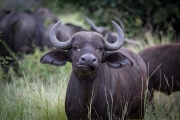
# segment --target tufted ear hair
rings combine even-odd
[[[111,53],[106,53],[106,54],[104,62],[110,67],[115,68],[121,68],[127,66],[127,65],[132,67],[133,66],[133,62],[126,56],[119,52],[115,52]]]
[[[68,60],[69,60],[68,53],[65,51],[60,50],[56,49],[52,51],[47,53],[43,56],[41,57],[40,62],[43,64],[48,64],[57,66],[61,66],[65,65]]]

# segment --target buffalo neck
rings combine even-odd
[[[82,103],[87,104],[85,103],[89,103],[93,96],[95,92],[101,91],[101,92],[105,90],[105,89],[109,89],[110,81],[106,81],[106,82],[104,81],[105,79],[110,77],[108,71],[110,71],[103,66],[104,65],[99,65],[101,66],[97,69],[96,73],[93,73],[91,76],[90,74],[87,76],[86,77],[75,74],[72,72],[71,80],[70,81],[75,84],[73,84],[75,92],[79,101],[77,101],[81,104]],[[105,74],[105,69],[107,70]],[[97,74],[97,73],[101,73],[102,74]],[[87,107],[87,106],[88,105],[84,106]],[[72,83],[71,86],[72,88]],[[103,84],[100,84],[101,83]]]
[[[84,111],[88,112],[88,107],[92,97],[94,86],[94,79],[90,80],[81,80],[77,78],[73,73],[72,75],[74,83],[74,92],[75,94],[73,95],[75,99],[72,101],[77,103],[77,109],[81,109],[79,110],[83,112]]]
[[[93,112],[95,115],[100,114],[107,111],[103,111],[107,109],[107,103],[105,102],[101,102],[102,100],[105,101],[109,98],[111,98],[107,96],[110,96],[109,92],[110,88],[111,90],[110,81],[105,81],[105,79],[110,79],[110,74],[108,68],[102,65],[101,64],[99,68],[97,71],[98,74],[92,79],[91,80],[79,79],[72,71],[71,76],[71,77],[69,82],[66,97],[66,111],[72,112],[73,114],[73,112],[77,112],[76,114],[84,116],[84,115],[87,116],[90,108],[93,115]],[[70,111],[73,109],[69,109],[73,107],[75,111]],[[107,102],[111,104],[111,100],[107,100],[109,101]],[[96,111],[93,110],[96,109]],[[99,94],[100,93],[102,94]],[[100,106],[102,107],[99,107]],[[87,114],[84,114],[85,113]]]

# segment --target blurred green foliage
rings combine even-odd
[[[66,8],[68,4],[72,5],[67,10],[77,11],[81,11],[83,15],[81,16],[86,16],[90,18],[98,25],[107,26],[111,28],[112,27],[110,23],[113,20],[120,21],[124,24],[125,28],[124,30],[128,37],[133,37],[142,33],[144,34],[144,31],[149,31],[153,33],[155,33],[159,35],[161,40],[161,33],[165,34],[164,35],[169,33],[173,34],[174,38],[176,41],[180,40],[180,29],[179,31],[180,25],[180,1],[176,0],[147,0],[149,1],[141,0],[136,1],[130,0],[98,0],[89,2],[82,0],[74,1],[76,0],[57,0],[51,1],[47,0],[43,0],[43,5],[47,6],[53,9],[57,12],[61,12],[62,8]]]
[[[129,38],[130,37],[143,36],[146,31],[149,31],[158,35],[161,40],[162,34],[165,35],[171,33],[175,42],[180,40],[180,29],[179,31],[180,25],[180,1],[178,0],[141,0],[136,1],[130,0],[98,0],[94,1],[74,0],[52,0],[54,1],[46,0],[16,0],[16,2],[13,0],[0,0],[0,7],[15,10],[19,9],[20,10],[24,9],[25,10],[29,9],[33,11],[37,8],[43,6],[50,8],[54,12],[58,14],[62,13],[65,14],[71,12],[81,12],[81,17],[88,17],[94,21],[98,26],[103,26],[107,27],[112,30],[112,26],[110,21],[120,22],[121,27],[125,26],[123,30]]]

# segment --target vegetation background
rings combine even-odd
[[[180,1],[176,0],[148,0],[150,1],[140,0],[136,1],[130,0],[97,0],[95,1],[73,0],[9,0],[0,0],[0,8],[16,11],[27,10],[35,11],[39,7],[47,7],[55,13],[64,23],[69,22],[83,27],[89,30],[89,27],[84,18],[88,17],[94,21],[98,26],[104,26],[113,31],[113,29],[110,21],[114,21],[119,22],[124,32],[126,37],[133,39],[140,42],[140,45],[136,46],[127,44],[124,46],[137,53],[139,51],[147,47],[159,44],[163,44],[175,42],[180,42]],[[26,55],[23,60],[19,61],[22,76],[17,76],[11,68],[9,74],[12,79],[11,83],[6,83],[4,79],[2,79],[4,74],[0,68],[0,120],[67,120],[64,108],[64,103],[67,85],[71,69],[71,65],[69,63],[64,67],[57,67],[46,65],[42,65],[39,61],[42,55],[46,53],[48,49],[43,52],[37,49],[34,54]],[[144,120],[176,120],[180,119],[180,92],[176,92],[169,96],[156,92],[155,97],[155,109],[153,112],[151,107],[148,108]],[[6,62],[2,63],[6,65]]]

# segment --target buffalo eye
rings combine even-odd
[[[72,48],[74,49],[72,50],[78,51],[82,50],[77,46],[76,46]]]
[[[97,50],[99,50],[100,52],[104,49],[102,47],[98,47]]]

